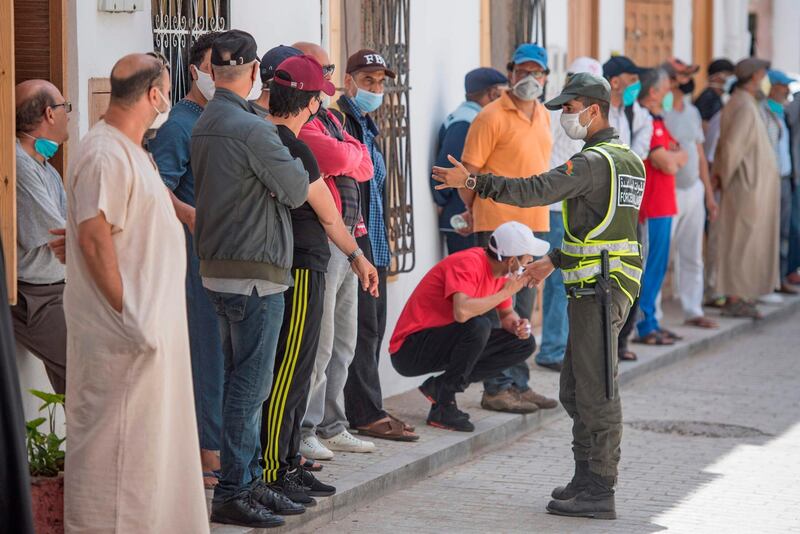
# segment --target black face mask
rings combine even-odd
[[[679,85],[679,88],[683,94],[690,94],[694,92],[695,88],[695,83],[694,79],[690,79],[690,81],[684,84]]]
[[[322,109],[322,106],[320,102],[320,105],[317,110],[317,111],[311,114],[305,123],[309,123],[313,121],[314,119],[318,117]]]

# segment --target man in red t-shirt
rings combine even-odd
[[[392,336],[389,349],[394,369],[403,376],[419,376],[436,372],[444,372],[425,381],[418,389],[433,403],[427,421],[429,425],[452,430],[467,431],[475,430],[468,415],[457,408],[454,394],[464,391],[469,384],[491,377],[500,371],[525,360],[536,349],[528,320],[520,318],[512,308],[512,298],[529,280],[518,271],[534,257],[544,255],[550,247],[547,243],[534,237],[527,226],[514,221],[501,224],[492,234],[487,248],[471,248],[447,257],[431,269],[420,282],[403,309]],[[500,317],[501,328],[493,330],[491,321],[485,314],[496,308]]]
[[[642,318],[637,324],[638,335],[637,342],[653,345],[674,344],[674,334],[660,328],[656,314],[656,301],[664,280],[668,264],[671,236],[672,217],[677,213],[675,178],[677,171],[687,163],[688,155],[671,136],[664,123],[662,115],[665,110],[670,111],[672,94],[668,73],[663,68],[655,68],[640,75],[641,89],[639,103],[651,113],[653,120],[653,132],[648,156],[645,161],[646,185],[639,214],[641,222],[646,222],[647,241],[647,252],[639,302]]]

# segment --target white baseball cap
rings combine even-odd
[[[498,260],[510,257],[516,257],[525,255],[542,256],[548,252],[550,247],[549,243],[534,236],[532,230],[527,226],[521,223],[514,221],[510,221],[499,226],[491,235],[488,248],[494,253]]]
[[[575,59],[566,70],[567,73],[574,74],[583,72],[592,74],[596,76],[603,77],[602,66],[597,60],[590,57],[583,56]]]

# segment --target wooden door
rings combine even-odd
[[[2,253],[5,261],[6,281],[10,303],[16,304],[16,205],[15,154],[14,47],[14,7],[13,0],[0,0],[0,236],[2,240]]]
[[[633,60],[637,65],[647,67],[655,67],[673,55],[673,0],[626,0],[625,7],[625,54]]]
[[[707,86],[707,67],[713,57],[713,0],[693,0],[693,15],[692,22],[693,44],[693,55],[692,62],[701,66],[701,70],[695,75],[696,89],[701,90]]]
[[[568,11],[568,63],[579,57],[586,56],[598,59],[598,38],[599,0],[569,0]]]
[[[69,101],[66,91],[66,67],[65,24],[66,20],[64,5],[66,0],[13,0],[14,8],[14,34],[15,84],[30,79],[45,79],[54,84]],[[63,175],[66,165],[66,146],[62,146],[50,163]]]

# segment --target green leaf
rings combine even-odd
[[[26,429],[29,431],[33,431],[46,421],[46,417],[40,417],[26,422]]]
[[[64,404],[64,395],[62,394],[51,393],[45,392],[38,390],[30,389],[30,393],[36,397],[50,404]]]

